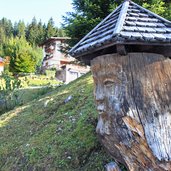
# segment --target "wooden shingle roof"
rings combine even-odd
[[[129,0],[126,0],[119,6],[101,22],[81,40],[70,50],[70,54],[74,57],[78,57],[87,54],[91,53],[98,50],[118,44],[156,44],[160,44],[171,45],[171,22],[148,10]]]

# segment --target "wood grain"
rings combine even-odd
[[[171,93],[171,60],[162,55],[151,53],[130,53],[125,56],[120,56],[117,54],[104,55],[96,58],[91,61],[91,65],[95,86],[95,90],[94,92],[97,108],[99,112],[99,119],[96,130],[102,143],[108,151],[116,160],[125,164],[128,169],[132,171],[171,171]]]

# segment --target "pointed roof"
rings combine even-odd
[[[111,46],[118,44],[151,44],[155,45],[160,44],[171,45],[171,22],[148,10],[129,0],[126,0],[112,12],[81,40],[71,49],[69,53],[74,57],[79,57]]]
[[[51,37],[42,42],[39,46],[42,46],[52,41],[61,40],[59,41],[65,40],[63,41],[68,40],[71,38],[67,37]]]

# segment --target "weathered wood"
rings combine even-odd
[[[121,55],[126,55],[127,53],[125,46],[126,45],[118,44],[116,45],[117,53]]]
[[[99,117],[96,130],[102,143],[113,157],[118,161],[124,164],[130,171],[171,171],[171,94],[171,61],[170,59],[158,54],[146,53],[130,53],[126,56],[121,56],[114,54],[100,56],[92,60],[91,65],[95,86],[95,98],[97,106],[97,110],[99,111]]]
[[[115,162],[112,162],[106,165],[106,171],[121,171],[119,167]]]

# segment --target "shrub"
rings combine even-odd
[[[17,102],[19,97],[15,96],[14,92],[15,90],[27,85],[25,81],[26,80],[22,80],[14,77],[5,73],[3,73],[0,79],[0,104],[1,108],[0,109],[0,113],[1,113],[8,110],[12,109],[18,102]],[[12,103],[8,101],[12,101],[13,103],[13,105],[11,105]]]
[[[56,70],[49,69],[45,71],[46,76],[52,78],[52,79],[55,78]]]

